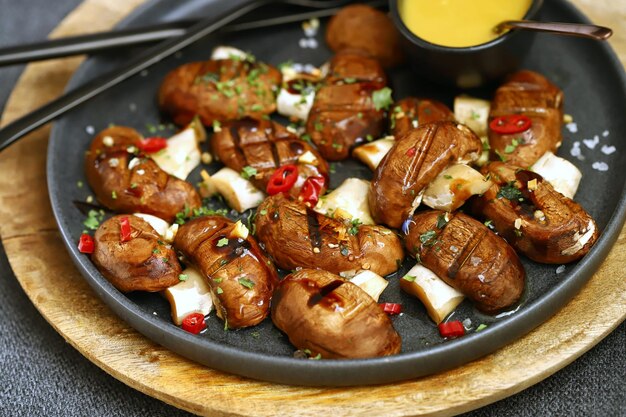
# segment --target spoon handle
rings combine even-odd
[[[547,22],[540,22],[521,20],[515,20],[513,21],[505,21],[496,26],[494,29],[496,33],[500,33],[508,29],[520,29],[540,31],[595,39],[598,40],[607,40],[613,33],[610,28],[588,24],[569,23]]]

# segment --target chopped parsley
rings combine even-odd
[[[239,278],[238,281],[241,285],[249,289],[252,289],[255,285],[256,284],[252,281],[246,278]]]
[[[486,324],[481,324],[476,328],[475,332],[478,332],[483,330],[488,327]]]
[[[111,198],[115,200],[116,198],[117,200],[117,194],[115,190],[114,189],[111,193]]]
[[[317,121],[314,124],[314,129],[319,132],[323,130],[324,126],[321,122]]]
[[[228,245],[229,241],[227,238],[222,238],[217,242],[216,246],[218,247],[222,247]]]
[[[215,132],[219,132],[221,129],[221,124],[219,120],[214,120],[212,124],[212,126]]]
[[[180,281],[186,281],[188,279],[188,275],[184,274],[179,274],[179,276],[178,277]]]
[[[101,220],[102,222],[104,218],[104,211],[100,210],[101,211],[91,210],[88,213],[88,217],[84,220],[83,225],[89,229],[92,230],[96,230],[100,224]]]
[[[505,198],[511,200],[522,201],[523,199],[522,192],[515,186],[515,182],[512,181],[505,185],[500,188],[497,194],[497,198]]]
[[[509,154],[515,151],[515,150],[519,145],[524,143],[524,139],[522,138],[518,138],[516,139],[512,139],[511,144],[507,145],[504,150],[505,153]]]
[[[223,289],[222,291],[221,287],[218,286],[216,289],[216,292],[218,295],[223,293]]]
[[[436,244],[437,242],[437,234],[435,230],[430,230],[420,235],[420,240],[423,245],[428,246],[432,246]]]
[[[250,107],[251,111],[256,112],[263,110],[263,106],[260,104],[255,104]]]
[[[267,210],[265,209],[263,209],[258,212],[262,215],[266,215],[267,214]]]
[[[361,223],[360,219],[356,218],[358,219],[353,219],[351,222],[351,226],[348,230],[348,233],[352,235],[356,235],[358,233],[359,227],[362,223]]]
[[[240,174],[242,178],[246,179],[250,179],[251,177],[256,176],[258,172],[257,169],[251,166],[245,166]]]
[[[392,91],[389,87],[385,87],[372,93],[372,99],[376,110],[387,109],[393,102],[391,95],[392,95]]]
[[[447,225],[448,221],[446,218],[446,215],[442,213],[438,215],[436,226],[438,229],[442,229]]]

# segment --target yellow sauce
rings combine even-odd
[[[444,46],[457,47],[473,46],[488,42],[499,36],[492,29],[502,21],[523,19],[533,0],[399,0],[398,4],[400,16],[407,27],[417,36],[431,43]]]

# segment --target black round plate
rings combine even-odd
[[[86,256],[77,251],[76,244],[83,228],[83,216],[73,201],[84,201],[90,193],[83,174],[83,156],[94,134],[111,124],[129,125],[149,135],[152,127],[168,121],[160,118],[155,102],[155,93],[165,73],[184,62],[207,59],[214,44],[228,44],[250,51],[262,60],[275,65],[289,60],[320,65],[331,55],[323,40],[323,25],[316,37],[319,45],[316,49],[299,47],[299,40],[305,37],[300,23],[217,36],[195,45],[119,86],[104,93],[56,123],[52,132],[48,153],[48,186],[53,209],[65,243],[75,263],[97,294],[125,321],[154,341],[184,356],[213,368],[262,380],[301,385],[356,385],[384,383],[426,375],[455,367],[487,354],[522,336],[554,314],[577,293],[603,260],[620,232],[626,212],[625,182],[626,146],[623,139],[626,135],[626,82],[621,65],[607,44],[585,40],[543,35],[537,37],[524,67],[543,73],[565,91],[565,112],[574,116],[578,132],[564,131],[564,141],[559,154],[570,160],[582,170],[583,178],[576,199],[596,220],[601,231],[600,240],[582,261],[562,267],[523,260],[527,273],[527,290],[521,305],[513,312],[495,317],[482,316],[465,301],[454,314],[455,319],[470,319],[474,329],[480,324],[488,324],[487,329],[445,342],[419,302],[399,290],[398,279],[411,265],[407,261],[399,273],[390,277],[390,285],[381,301],[402,302],[405,313],[392,319],[403,340],[403,352],[397,356],[360,360],[305,360],[292,358],[294,349],[283,334],[274,327],[269,319],[254,328],[226,332],[213,313],[207,320],[208,330],[200,335],[191,335],[172,324],[167,301],[156,294],[142,293],[122,294],[106,281]],[[121,26],[141,25],[208,14],[218,1],[195,1],[163,0],[150,3],[130,16]],[[430,85],[412,76],[406,67],[389,73],[396,98],[412,95],[431,96],[452,105],[453,96],[461,92]],[[121,64],[137,51],[102,55],[88,60],[76,73],[70,84],[73,88]],[[565,0],[547,1],[539,17],[543,20],[581,22],[587,20]],[[370,176],[368,169],[353,161],[334,165],[333,187],[349,176]],[[277,13],[277,7],[254,14]],[[489,97],[491,90],[471,93]],[[581,152],[580,159],[571,153],[577,149]]]

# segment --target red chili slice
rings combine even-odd
[[[416,148],[415,147],[411,147],[406,151],[406,155],[410,157],[411,157],[415,156],[416,152]]]
[[[401,313],[402,311],[402,305],[397,303],[381,303],[380,306],[383,310],[386,313],[390,315],[396,315]]]
[[[439,323],[438,327],[441,337],[459,337],[465,335],[465,329],[462,323],[458,321],[452,321],[445,323]]]
[[[499,134],[514,134],[519,133],[525,131],[531,127],[532,122],[530,118],[524,115],[519,115],[515,114],[513,115],[508,115],[497,117],[490,122],[489,126],[491,130]]]
[[[191,313],[184,318],[182,322],[182,329],[191,333],[196,334],[200,333],[204,329],[206,328],[206,324],[204,319],[204,315],[200,313]]]
[[[296,182],[298,178],[298,170],[297,165],[289,164],[280,167],[273,173],[269,180],[266,190],[268,195],[273,195],[290,190]]]
[[[159,151],[167,147],[167,139],[162,137],[151,137],[147,138],[140,139],[137,143],[137,147],[142,151],[146,153],[154,153]]]
[[[300,192],[300,196],[304,202],[310,204],[311,207],[315,206],[318,201],[327,180],[322,176],[314,176],[312,177],[308,177],[304,183]]]
[[[128,217],[124,217],[120,218],[120,242],[126,242],[131,240],[132,239],[130,222]]]
[[[87,234],[81,234],[78,245],[78,249],[81,253],[92,254],[94,251],[94,241],[93,237]]]

